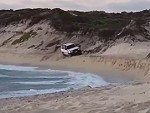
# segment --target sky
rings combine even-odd
[[[126,12],[135,11],[139,11],[147,9],[150,9],[150,0],[0,0],[0,9],[15,9],[32,8],[51,8],[49,9],[56,8],[60,8],[66,10],[71,10],[88,11],[100,11],[113,12],[117,12],[128,11]]]

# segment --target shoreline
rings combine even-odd
[[[68,84],[70,84],[71,86],[70,88],[68,85],[68,87],[61,89],[58,91],[56,86],[56,90],[53,83],[54,86],[52,86],[54,89],[52,92],[50,87],[50,90],[49,88],[42,90],[44,89],[39,89],[36,87],[31,88],[31,90],[34,90],[35,92],[30,93],[30,89],[14,90],[15,91],[11,93],[11,89],[13,91],[11,88],[10,91],[7,96],[3,95],[3,91],[0,99],[0,100],[4,99],[8,100],[12,98],[12,99],[21,98],[25,98],[37,96],[43,95],[47,95],[56,94],[64,92],[77,91],[81,89],[90,88],[96,88],[94,87],[100,88],[106,86],[113,85],[115,84],[109,83],[108,83],[102,79],[102,78],[97,75],[92,74],[88,73],[75,72],[71,71],[56,70],[52,70],[52,73],[54,72],[53,71],[56,71],[57,74],[57,71],[61,73],[65,73],[67,77],[72,79],[73,78],[73,81],[71,80],[70,79]],[[20,71],[24,70],[22,71],[28,72],[27,68],[28,69],[31,69],[31,73],[35,71],[37,72],[38,71],[35,76],[40,77],[45,76],[45,74],[43,75],[42,73],[46,72],[45,71],[49,73],[50,74],[45,77],[47,77],[51,76],[51,70],[50,71],[49,68],[43,67],[38,67],[26,65],[16,65],[12,64],[6,65],[7,64],[2,64],[0,68],[5,70],[5,69],[9,71],[10,70]],[[14,82],[14,79],[12,83],[19,83],[20,85],[25,82],[27,81],[21,80],[21,84],[17,79],[17,82]],[[20,92],[18,93],[13,93],[16,91],[27,91],[29,92],[25,94]],[[26,75],[20,73],[19,77],[20,76],[28,76],[28,74]],[[78,75],[77,80],[81,81],[80,80],[80,78],[82,82],[80,82],[76,81],[76,75],[77,77]],[[46,81],[46,79],[44,78],[43,77],[41,82]],[[93,81],[97,81],[97,78],[100,82],[96,83],[98,82],[94,83]],[[29,84],[33,82],[35,82],[29,80]],[[62,74],[62,78],[59,74],[62,80],[63,79],[63,75]],[[86,78],[83,80],[82,80],[84,76]],[[50,78],[47,82],[51,81]],[[78,84],[74,83],[74,82],[75,80],[77,83]],[[74,85],[74,86],[72,86],[72,81]],[[80,85],[78,86],[80,87],[73,87],[76,86]],[[2,90],[3,88],[3,83],[2,85]],[[9,78],[9,75],[8,73],[8,77]],[[32,77],[32,76],[31,74],[30,77]],[[18,67],[19,69],[19,70],[17,69]],[[48,68],[49,71],[47,71]],[[8,72],[10,73],[12,71]],[[54,76],[53,80],[55,78]],[[92,81],[90,80],[91,78],[92,80]],[[5,94],[7,91],[5,92],[4,90]],[[38,82],[40,85],[39,81]],[[20,94],[22,95],[17,95]],[[25,71],[24,69],[25,67]],[[34,72],[33,74],[34,76]],[[52,75],[53,77],[53,73]],[[33,78],[35,77],[33,76]],[[71,77],[72,75],[73,77]],[[8,79],[8,81],[10,80]],[[85,82],[83,81],[85,80]],[[20,69],[21,67],[21,70]],[[6,74],[7,76],[7,73]],[[5,78],[4,79],[5,81]],[[87,85],[84,85],[85,84]]]
[[[36,64],[24,63],[5,63],[0,62],[0,64],[5,65],[19,66],[32,67],[36,67],[38,71],[39,70],[46,70],[48,69],[56,71],[64,71],[71,72],[87,74],[90,73],[88,74],[93,74],[99,76],[107,82],[111,84],[125,84],[137,82],[141,83],[142,81],[142,83],[146,81],[143,81],[143,79],[138,78],[137,79],[135,75],[130,75],[134,73],[128,73],[127,71],[127,73],[119,70],[111,69],[107,71],[111,71],[109,72],[105,72],[106,70],[103,72],[101,69],[99,72],[95,72],[90,70],[86,71],[88,70],[82,70],[78,68],[74,67],[69,67],[71,68],[61,66],[57,64],[58,65],[52,64],[54,65],[47,65],[41,64],[43,65],[39,64],[41,65],[38,64],[34,65]],[[126,77],[119,76],[122,75]],[[111,77],[116,77],[114,78]],[[110,78],[112,79],[111,81]],[[118,75],[115,75],[116,74]],[[129,77],[130,76],[132,77]]]
[[[26,97],[22,97],[6,99],[1,99],[0,102],[0,112],[3,113],[55,113],[61,113],[59,112],[68,113],[72,112],[75,113],[85,113],[89,112],[94,113],[100,112],[101,113],[106,113],[114,111],[118,111],[115,113],[129,112],[129,113],[133,111],[138,112],[140,108],[141,109],[145,111],[144,113],[148,113],[147,111],[150,111],[149,107],[150,105],[150,97],[149,93],[150,93],[149,87],[150,89],[150,85],[149,83],[141,84],[137,83],[139,84],[118,85],[114,86],[111,85],[98,88],[93,88],[87,87],[77,90],[64,91],[62,92],[49,94],[45,94]],[[146,87],[149,89],[144,89],[142,88]]]
[[[135,81],[144,81],[148,79],[146,78],[144,72],[149,73],[144,70],[148,70],[150,73],[150,62],[146,63],[149,66],[144,66],[148,69],[139,69],[132,66],[133,65],[139,65],[141,64],[137,62],[141,62],[142,65],[142,61],[134,62],[137,64],[133,64],[131,60],[118,59],[106,57],[98,56],[95,57],[91,56],[79,56],[70,58],[60,59],[51,58],[41,61],[44,55],[42,54],[25,54],[2,52],[4,53],[0,54],[0,63],[3,64],[9,65],[11,64],[13,65],[28,66],[38,67],[48,69],[56,70],[69,71],[85,73],[90,73],[98,75],[100,75],[105,81],[110,82],[117,82],[121,81],[122,84],[122,82]],[[141,66],[136,66],[139,67]],[[0,51],[1,53],[1,49]]]
[[[122,80],[121,84],[116,85],[112,85],[104,86],[97,88],[93,88],[87,87],[76,90],[71,90],[54,93],[36,95],[32,96],[24,97],[17,97],[4,99],[0,99],[0,112],[3,113],[61,113],[59,112],[68,113],[94,113],[98,112],[105,113],[116,111],[116,113],[125,112],[132,112],[132,108],[134,112],[138,112],[140,108],[144,110],[150,111],[149,107],[150,105],[150,83],[148,82],[149,74],[147,65],[149,62],[145,63],[145,65],[139,69],[137,68],[140,65],[145,61],[134,61],[138,66],[134,67],[133,61],[130,60],[107,58],[96,56],[98,57],[83,56],[68,58],[59,60],[49,59],[41,62],[42,55],[28,55],[4,53],[5,54],[0,54],[0,62],[5,65],[9,64],[13,65],[24,66],[39,67],[43,69],[64,70],[76,72],[87,73],[91,73],[99,75],[106,81],[116,82]],[[133,106],[137,106],[136,110]],[[145,72],[148,74],[145,76]],[[143,112],[146,113],[148,112]]]

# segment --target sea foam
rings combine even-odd
[[[88,86],[95,87],[99,87],[104,86],[109,84],[101,77],[97,75],[89,73],[84,73],[68,71],[64,71],[47,69],[43,70],[37,67],[16,66],[14,66],[16,65],[0,65],[0,77],[7,82],[1,81],[0,84],[1,85],[0,92],[0,98],[20,97],[27,96],[42,94],[51,93],[69,90],[70,89],[79,89]],[[2,72],[3,70],[3,74],[1,74]]]

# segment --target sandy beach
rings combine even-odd
[[[0,101],[0,113],[71,113],[69,112],[76,113],[127,113],[125,112],[132,113],[149,113],[150,111],[150,107],[149,109],[150,103],[150,98],[149,94],[150,92],[149,87],[150,89],[150,84],[146,83],[147,84],[134,84],[115,86],[109,86],[101,88],[87,88],[76,91],[71,91],[52,94],[46,95],[42,95],[30,97],[20,98],[5,99]]]
[[[0,101],[0,113],[71,113],[69,112],[76,113],[150,113],[150,94],[149,96],[150,90],[149,78],[150,76],[150,64],[149,60],[123,59],[98,56],[81,56],[63,59],[59,59],[52,57],[48,59],[42,59],[44,55],[40,54],[23,54],[23,49],[22,52],[17,54],[11,50],[11,52],[1,51],[0,58],[0,62],[4,64],[27,65],[53,69],[62,70],[81,71],[79,72],[93,73],[101,75],[106,81],[113,83],[120,83],[117,85],[111,85],[99,88],[93,88],[87,87],[79,90],[73,91],[62,92],[58,93],[41,95],[35,96],[18,98],[2,99]]]
[[[0,113],[150,113],[150,10],[136,11],[150,6],[148,0],[142,1],[136,1],[128,0],[128,2],[116,0],[102,2],[92,1],[88,2],[83,0],[79,3],[67,0],[50,0],[38,1],[34,0],[25,2],[21,2],[15,1],[11,2],[6,1],[1,6],[5,7],[1,9],[10,9],[8,10],[0,10],[0,91]],[[95,3],[93,11],[75,11],[77,7],[82,9],[91,10],[91,9]],[[49,90],[57,91],[60,93],[47,94]],[[128,6],[127,9],[121,12],[122,6]],[[134,4],[141,5],[142,7],[130,7]],[[82,52],[82,55],[76,56],[71,56],[74,54]],[[50,9],[51,4],[53,6],[57,5],[58,8]],[[26,68],[22,66],[27,66],[26,70],[18,70],[18,68]],[[27,9],[21,9],[24,5],[28,7]],[[59,6],[63,7],[67,10],[60,9]],[[99,11],[99,7],[106,11]],[[104,12],[113,9],[112,12]],[[57,76],[60,76],[60,81],[58,80]],[[32,9],[33,7],[37,7],[37,9]],[[44,9],[40,8],[41,4]],[[68,57],[64,56],[65,52]],[[128,11],[133,8],[135,10]],[[94,84],[96,88],[91,86]],[[80,71],[80,74],[75,73]],[[48,9],[46,7],[48,2]],[[75,8],[74,11],[70,9]],[[71,79],[73,78],[80,78],[78,79]],[[22,96],[29,96],[27,97],[20,97]],[[102,84],[103,81],[106,85]],[[117,5],[119,9],[117,10]],[[58,72],[58,70],[63,70]]]

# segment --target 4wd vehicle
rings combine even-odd
[[[61,47],[61,51],[63,55],[68,56],[81,55],[81,51],[80,46],[78,46],[73,43],[65,43],[67,44],[63,44]]]

